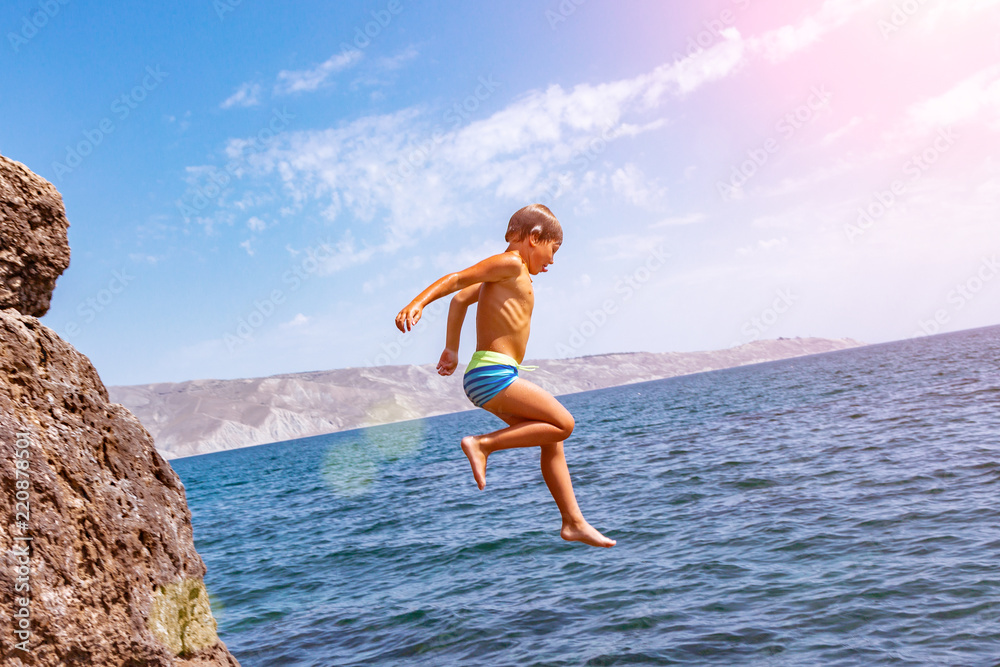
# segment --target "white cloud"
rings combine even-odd
[[[831,164],[825,165],[806,173],[801,173],[802,169],[796,169],[795,175],[784,177],[774,185],[766,185],[755,189],[753,194],[763,197],[787,196],[814,190],[817,185],[851,172],[859,167],[858,163],[840,158]]]
[[[128,256],[130,260],[135,263],[146,263],[152,265],[156,265],[163,257],[140,253],[130,253]]]
[[[665,195],[665,190],[649,182],[640,169],[635,164],[629,163],[614,172],[611,177],[612,186],[615,192],[624,197],[626,201],[638,207],[647,208],[655,207],[662,201]]]
[[[253,256],[255,253],[251,246],[251,242],[248,238],[239,244],[245,250],[249,256]]]
[[[487,241],[475,247],[467,248],[454,252],[441,252],[432,258],[432,265],[440,271],[457,271],[473,265],[493,255],[504,252],[506,246],[503,242]]]
[[[706,83],[728,76],[740,66],[744,60],[745,42],[736,28],[726,28],[719,34],[725,39],[711,48],[669,66],[662,66],[654,73],[654,77],[658,76],[660,85],[671,89],[678,94],[682,95],[692,92]],[[647,103],[655,105],[663,91],[653,86],[647,96]]]
[[[1000,4],[1000,0],[949,0],[946,2],[921,4],[923,5],[921,12],[917,19],[921,21],[920,25],[925,32],[931,32],[938,31],[944,28],[943,24],[948,22],[961,23],[968,22],[970,14],[993,8]]]
[[[294,318],[287,322],[282,323],[280,326],[283,328],[295,328],[307,325],[311,320],[311,318],[301,313],[297,313]]]
[[[752,244],[748,246],[739,248],[736,251],[738,255],[745,256],[760,252],[765,253],[773,251],[787,249],[789,242],[786,237],[758,240],[756,244]]]
[[[348,50],[333,56],[315,68],[295,71],[285,70],[279,72],[274,89],[275,95],[281,95],[302,92],[312,92],[324,85],[332,74],[344,70],[358,62],[363,54],[357,50]]]
[[[661,245],[663,237],[646,234],[627,233],[592,240],[590,244],[595,250],[595,255],[604,261],[630,259],[649,258],[650,250]]]
[[[761,53],[769,60],[773,62],[784,60],[793,54],[815,43],[827,33],[843,25],[859,12],[874,4],[876,0],[825,0],[819,11],[814,15],[807,17],[797,25],[786,25],[748,40],[751,50]]]
[[[862,119],[858,116],[853,116],[847,124],[825,135],[820,142],[822,146],[828,146],[847,134],[862,123]]]
[[[358,264],[367,262],[378,252],[391,249],[389,245],[377,246],[368,246],[358,247],[352,234],[348,230],[339,242],[331,243],[322,243],[312,252],[318,261],[318,267],[317,271],[319,275],[329,275]]]
[[[385,57],[378,59],[377,64],[381,69],[388,70],[394,70],[398,69],[408,62],[416,58],[420,54],[415,47],[411,46],[394,56],[389,57]]]
[[[252,216],[247,222],[247,227],[252,231],[258,232],[266,229],[266,223],[262,220],[256,216]]]
[[[379,221],[384,237],[371,245],[357,246],[351,236],[339,243],[325,270],[334,271],[371,259],[376,253],[389,253],[423,235],[470,224],[483,218],[483,194],[493,194],[497,214],[526,201],[555,198],[560,190],[572,189],[575,207],[587,206],[589,191],[612,187],[636,206],[656,206],[663,189],[646,181],[634,165],[609,166],[604,153],[610,144],[665,127],[665,119],[649,117],[666,98],[680,96],[737,70],[743,61],[743,42],[735,30],[727,30],[724,41],[689,58],[632,78],[600,84],[580,84],[568,90],[556,85],[526,93],[491,115],[469,122],[451,108],[438,117],[419,107],[384,115],[363,117],[332,129],[284,132],[246,161],[244,183],[272,195],[275,180],[284,200],[283,214],[300,215],[307,212],[335,223],[346,213],[359,222]],[[348,59],[336,57],[313,72],[283,73],[282,84],[287,89],[304,90],[319,85],[332,70],[349,65]],[[503,86],[488,78],[478,81],[474,90],[481,102]],[[232,139],[226,149],[230,158],[242,152],[246,140]]]
[[[251,107],[260,104],[261,85],[248,82],[241,85],[231,96],[221,103],[220,107],[224,109],[235,107]]]
[[[991,119],[995,119],[1000,109],[1000,65],[993,65],[960,82],[949,91],[911,106],[908,115],[911,125],[910,129],[915,133],[920,134],[973,119],[986,110]]]

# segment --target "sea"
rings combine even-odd
[[[560,540],[560,516],[540,474],[538,448],[504,450],[489,457],[486,489],[479,492],[459,444],[461,437],[503,426],[485,411],[471,411],[175,460],[173,466],[185,484],[197,548],[207,565],[206,581],[220,636],[244,667],[363,665],[482,666],[714,665],[809,666],[929,665],[1000,666],[1000,326],[561,396],[577,423],[564,448],[579,503],[589,522],[619,543],[606,550]]]

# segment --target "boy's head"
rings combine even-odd
[[[560,223],[554,215],[546,206],[539,204],[532,204],[519,210],[511,217],[505,237],[506,241],[511,243],[521,241],[529,237],[533,232],[538,231],[538,242],[553,241],[562,244],[563,233]]]

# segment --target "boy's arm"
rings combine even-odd
[[[517,277],[521,272],[522,261],[516,254],[505,252],[488,258],[467,269],[444,276],[430,285],[401,310],[395,319],[397,327],[404,332],[409,331],[419,321],[423,308],[437,299],[475,284],[486,282],[494,282]]]
[[[438,374],[443,375],[451,375],[457,367],[461,329],[469,306],[478,301],[481,283],[476,283],[457,292],[453,298],[450,306],[447,324],[446,344],[437,366]]]

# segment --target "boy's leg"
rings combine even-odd
[[[578,523],[584,521],[574,493],[564,453],[563,441],[541,446],[541,470],[543,478],[559,509],[564,525],[568,523]],[[516,425],[530,420],[507,413],[499,412],[494,414],[510,426]]]
[[[570,541],[580,541],[593,546],[612,547],[617,542],[604,536],[585,520],[576,500],[564,453],[563,442],[541,446],[541,466],[543,477],[560,511],[562,518],[561,538]]]
[[[556,423],[547,425],[572,431],[573,419],[567,410],[548,392],[527,381],[518,379],[509,388],[522,384],[507,401],[499,401],[507,389],[483,407],[507,423],[509,427],[478,438],[473,436],[463,439],[462,447],[472,463],[473,471],[481,490],[484,486],[486,458],[491,451],[507,448],[540,445],[542,475],[559,509],[562,519],[561,537],[570,541],[580,541],[594,546],[613,547],[616,542],[605,537],[585,520],[576,500],[564,453],[563,440],[543,444],[521,440],[538,434],[547,439],[550,430],[532,428],[532,424],[538,425],[539,421],[511,411],[515,409],[533,415],[555,417]],[[472,445],[480,438],[493,438],[492,447],[477,448]],[[526,398],[537,401],[526,406],[520,401]],[[481,455],[481,467],[477,466],[479,452]]]
[[[518,417],[521,421],[506,428],[478,437],[481,448],[490,453],[498,450],[518,447],[539,446],[562,441],[569,437],[575,425],[574,419],[567,409],[550,393],[529,381],[518,378],[484,405],[484,409],[496,415],[501,413]]]
[[[518,379],[484,404],[483,408],[495,415],[507,414],[518,419],[512,425],[485,435],[469,436],[462,439],[461,446],[470,461],[477,484],[482,491],[485,485],[485,471],[487,458],[493,451],[516,447],[539,446],[561,441],[568,437],[573,430],[574,422],[569,412],[547,391],[525,380]]]

